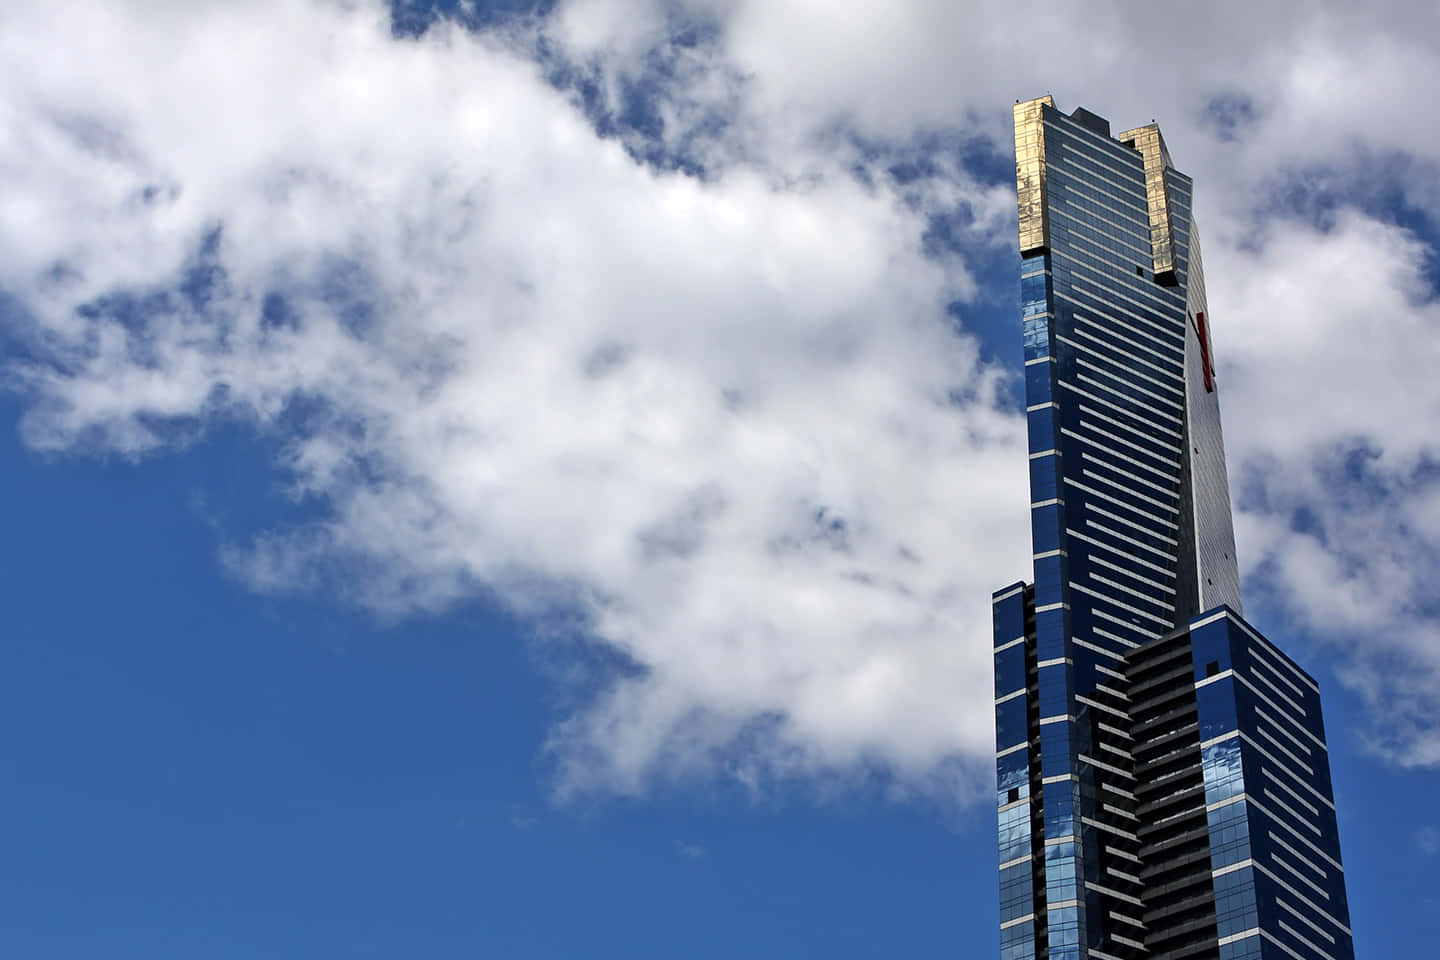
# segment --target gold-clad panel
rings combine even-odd
[[[1045,157],[1042,106],[1054,107],[1053,98],[1047,96],[1016,104],[1014,108],[1014,121],[1016,152],[1016,171],[1020,250],[1022,256],[1048,248],[1049,240],[1048,220],[1046,212]]]
[[[1122,142],[1133,142],[1134,147],[1141,153],[1144,165],[1154,276],[1159,283],[1172,285],[1177,282],[1176,271],[1174,230],[1169,208],[1165,172],[1172,164],[1158,125],[1152,124],[1119,134]]]

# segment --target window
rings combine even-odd
[[[1220,671],[1218,661],[1211,660],[1206,666],[1206,677],[1213,677],[1218,675]]]

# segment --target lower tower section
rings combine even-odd
[[[997,738],[997,798],[1001,916],[1001,955],[1004,960],[1036,960],[1050,957],[1046,890],[1043,797],[1039,756],[1039,711],[1037,688],[1035,596],[1033,585],[1017,583],[993,594],[995,703]]]
[[[1189,630],[1175,633],[1133,651],[1126,661],[1137,788],[1141,868],[1145,908],[1142,918],[1145,927],[1144,942],[1150,956],[1175,960],[1216,960],[1218,952],[1210,847]]]
[[[1080,739],[1061,742],[1048,735],[1062,723],[1045,714],[1033,586],[1021,582],[993,596],[1002,958],[1095,958],[1099,960],[1354,960],[1318,684],[1228,606],[1208,611],[1153,641],[1130,649],[1103,672],[1102,697],[1080,696],[1064,723]],[[1054,773],[1046,748],[1074,763],[1073,772]]]

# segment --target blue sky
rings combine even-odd
[[[0,40],[0,410],[9,668],[2,704],[12,772],[0,800],[0,939],[15,956],[812,956],[990,956],[996,947],[988,592],[1026,575],[1008,104],[1047,91],[1126,126],[1159,119],[1179,166],[1195,177],[1249,617],[1322,681],[1358,956],[1417,956],[1440,865],[1440,620],[1431,585],[1440,568],[1437,234],[1440,134],[1416,119],[1416,78],[1440,79],[1433,10],[1267,5],[1243,37],[1223,29],[1224,9],[1181,37],[1120,2],[1040,19],[1018,40],[1006,4],[835,4],[821,22],[807,4],[591,0],[426,9],[272,0],[250,4],[77,3],[19,12]],[[1123,54],[1149,44],[1164,52],[1165,76]],[[1047,38],[1057,52],[1039,60],[1018,54]]]

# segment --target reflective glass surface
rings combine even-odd
[[[1107,122],[1087,112],[1068,118],[1047,97],[1015,105],[1020,252],[1019,296],[1028,428],[1033,580],[995,593],[995,676],[1002,957],[1131,958],[1147,955],[1353,957],[1318,689],[1307,675],[1240,617],[1240,590],[1198,235],[1191,217],[1192,183],[1174,167],[1154,124],[1109,138]]]

